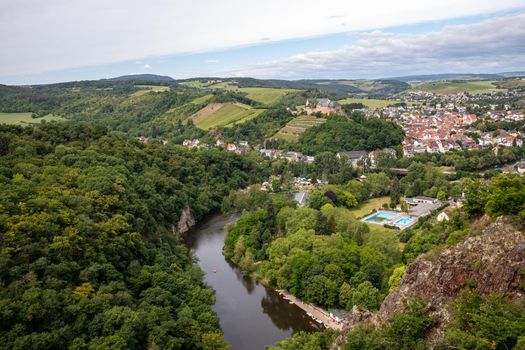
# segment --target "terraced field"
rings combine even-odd
[[[302,134],[308,129],[316,125],[324,123],[327,120],[323,118],[318,118],[314,116],[298,116],[289,122],[274,135],[274,138],[280,139],[291,142],[294,142],[298,140],[301,134]]]
[[[226,126],[246,121],[254,118],[264,111],[263,109],[254,109],[247,105],[239,103],[227,103],[223,104],[219,103],[212,103],[207,106],[188,118],[192,120],[196,126],[202,129],[207,130],[215,127]]]
[[[50,114],[40,118],[35,118],[37,119],[32,118],[32,113],[28,112],[29,113],[4,113],[0,112],[0,124],[21,124],[19,125],[28,124],[37,124],[44,120],[47,121],[63,121],[66,119],[56,116]]]
[[[413,87],[408,91],[425,91],[434,93],[445,94],[455,94],[459,93],[464,92],[472,94],[478,94],[501,90],[495,84],[494,86],[495,80],[484,80],[482,81],[449,81],[431,82],[418,85]]]

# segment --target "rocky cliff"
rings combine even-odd
[[[436,325],[428,339],[430,346],[443,337],[444,327],[451,317],[450,302],[456,299],[464,288],[474,288],[481,294],[496,292],[506,293],[516,300],[525,298],[523,288],[525,281],[525,234],[514,226],[511,218],[500,217],[485,229],[481,235],[469,238],[458,244],[444,250],[439,253],[428,253],[417,258],[407,269],[399,286],[386,297],[378,313],[374,314],[367,314],[357,309],[351,314],[360,313],[349,319],[351,325],[363,322],[372,322],[377,325],[381,325],[391,317],[393,313],[403,311],[404,301],[414,295],[419,296],[431,304],[431,315],[436,319]]]
[[[181,213],[180,218],[176,226],[174,224],[172,227],[172,231],[174,235],[178,235],[186,233],[191,228],[195,225],[195,221],[194,217],[193,217],[189,206],[186,206]]]

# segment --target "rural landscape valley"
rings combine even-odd
[[[277,3],[202,0],[202,4],[169,2],[79,1],[24,2],[0,4],[0,30],[11,39],[1,39],[5,52],[0,61],[0,349],[141,350],[173,349],[234,350],[371,350],[525,349],[525,6],[513,1],[420,1],[350,3],[343,1]]]

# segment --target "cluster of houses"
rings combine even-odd
[[[437,114],[430,116],[424,116],[414,113],[403,113],[397,120],[399,124],[403,127],[406,136],[403,142],[403,152],[405,157],[410,157],[417,153],[444,153],[455,149],[459,150],[462,149],[473,150],[488,146],[522,146],[523,142],[522,140],[523,136],[520,131],[513,131],[499,130],[492,132],[485,132],[481,133],[477,130],[472,128],[467,127],[477,120],[477,116],[473,114],[457,114],[446,112],[441,114]],[[479,137],[473,137],[473,135],[479,135]]]
[[[505,174],[514,174],[525,175],[525,161],[522,160],[513,165],[504,167],[501,171]]]
[[[240,141],[236,143],[226,143],[221,140],[217,140],[214,145],[200,142],[197,138],[192,140],[183,140],[183,146],[191,149],[195,148],[200,149],[209,149],[213,147],[226,149],[227,151],[234,152],[237,154],[243,154],[248,152],[252,149],[247,141]]]
[[[310,178],[298,177],[294,177],[290,184],[290,188],[295,191],[298,191],[298,193],[307,193],[317,188],[320,188],[328,184],[328,182],[317,179],[314,181]],[[277,180],[281,181],[281,176],[273,176],[273,175],[268,178],[268,180],[262,183],[261,190],[266,191],[272,191],[272,185],[273,181]],[[308,195],[305,195],[305,200]]]
[[[392,156],[394,158],[396,158],[396,151],[390,148],[386,148],[381,150],[376,150],[369,152],[363,150],[353,151],[339,152],[336,154],[337,158],[342,159],[342,158],[346,159],[351,162],[353,167],[358,167],[364,165],[367,160],[372,168],[376,166],[376,162],[378,154],[384,154]]]
[[[498,121],[505,121],[510,122],[517,121],[521,121],[525,120],[525,116],[522,111],[511,110],[510,108],[503,111],[489,111],[488,110],[487,115],[491,120]],[[507,107],[511,107],[509,106],[504,106]]]
[[[509,90],[489,91],[478,94],[472,95],[461,92],[454,94],[443,94],[424,91],[413,91],[407,92],[407,99],[411,101],[424,102],[442,101],[451,102],[474,101],[484,100],[488,99],[495,100],[501,100],[513,97],[525,97],[525,91],[518,89],[507,89]]]
[[[305,155],[300,152],[291,151],[287,151],[272,149],[267,149],[263,148],[259,150],[259,154],[270,159],[278,159],[282,158],[286,159],[291,162],[301,161],[309,163],[313,163],[316,157]]]

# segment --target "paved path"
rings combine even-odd
[[[343,327],[343,323],[337,321],[329,315],[329,313],[321,308],[304,302],[294,296],[290,294],[284,290],[277,290],[277,292],[281,294],[283,298],[288,300],[292,302],[302,309],[311,314],[313,318],[322,321],[325,327],[340,331],[341,331]]]

